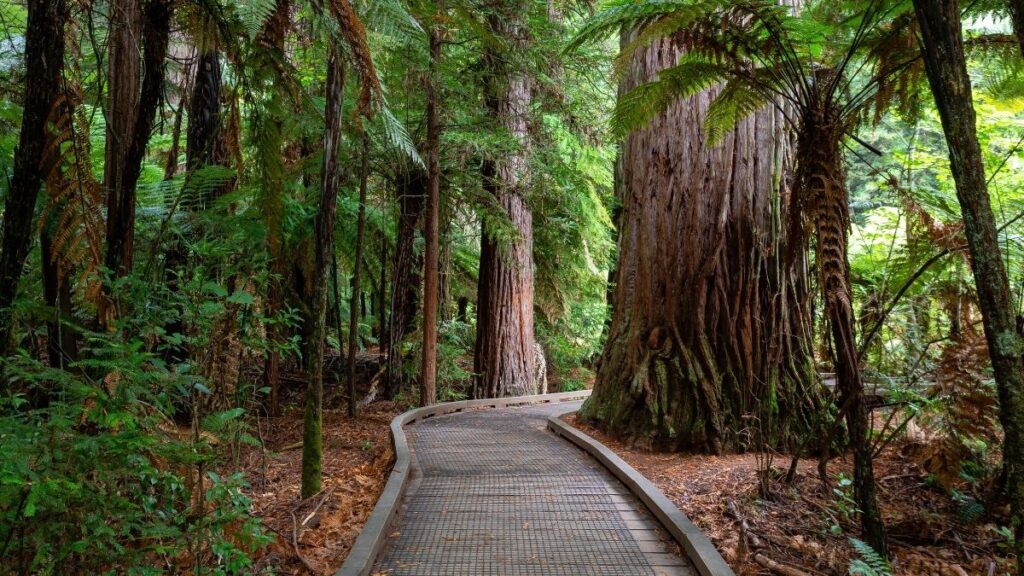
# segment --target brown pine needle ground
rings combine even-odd
[[[843,576],[855,555],[847,536],[857,534],[856,519],[847,513],[853,506],[819,483],[815,460],[801,460],[797,478],[792,486],[775,479],[771,499],[758,498],[757,455],[652,454],[629,448],[591,427],[577,423],[573,415],[566,420],[604,443],[650,480],[704,531],[740,576],[785,573],[765,566],[770,563],[811,575]],[[881,503],[889,534],[894,574],[902,576],[999,576],[1013,573],[1004,548],[1005,539],[994,530],[1003,519],[984,518],[968,525],[958,522],[958,507],[944,491],[926,482],[926,474],[904,454],[907,445],[895,445],[885,450],[874,462]],[[851,475],[851,463],[841,458],[832,461],[828,469],[833,488],[837,486],[839,474]],[[781,478],[789,464],[789,457],[782,455],[773,460]],[[747,525],[747,546],[739,546],[744,521]]]
[[[344,406],[324,412],[324,444],[323,491],[303,501],[299,500],[301,460],[302,406],[290,406],[282,417],[264,419],[262,434],[266,447],[265,456],[258,447],[243,452],[241,463],[250,486],[248,492],[253,501],[252,511],[276,537],[276,542],[269,547],[258,561],[258,568],[272,567],[275,574],[291,575],[306,574],[331,575],[340,567],[382,491],[394,459],[389,430],[390,420],[402,410],[394,402],[376,402],[365,408],[356,420],[348,419]]]

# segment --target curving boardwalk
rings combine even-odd
[[[545,417],[578,407],[579,402],[492,410],[471,411],[431,418],[406,428],[414,460],[414,476],[400,517],[372,574],[394,576],[576,575],[583,576],[688,576],[697,574],[666,533],[627,489],[590,456],[546,430]]]

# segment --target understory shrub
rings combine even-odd
[[[26,355],[10,359],[5,368],[10,385],[0,396],[0,558],[0,573],[37,574],[154,574],[178,571],[211,574],[236,574],[251,567],[250,555],[271,540],[248,513],[250,502],[242,493],[243,481],[240,474],[222,477],[212,471],[220,455],[215,429],[241,415],[241,410],[206,415],[203,421],[214,425],[194,427],[178,425],[171,416],[183,406],[196,405],[204,387],[198,378],[167,369],[137,341],[122,343],[106,335],[93,337],[83,359],[64,370],[52,369]],[[92,374],[107,374],[99,381],[92,379]]]

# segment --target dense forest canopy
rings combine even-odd
[[[972,523],[989,523],[1002,540],[1001,571],[1024,557],[1024,7],[1015,0],[844,0],[840,1],[688,0],[14,0],[0,5],[0,195],[4,203],[0,252],[0,573],[217,572],[258,571],[275,535],[252,511],[253,483],[239,456],[266,447],[265,423],[295,421],[302,429],[299,498],[324,494],[325,411],[351,418],[382,400],[403,407],[474,398],[594,389],[579,419],[630,446],[663,451],[785,453],[794,462],[762,477],[792,483],[799,457],[818,458],[824,483],[829,462],[849,454],[853,469],[835,493],[849,500],[861,568],[883,573],[892,552],[872,464],[887,447],[922,437],[914,457],[935,488]]]

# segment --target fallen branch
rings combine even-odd
[[[782,564],[775,561],[762,554],[758,553],[754,555],[754,560],[763,567],[781,576],[811,576],[810,574],[794,567]]]
[[[293,511],[289,511],[293,522],[292,541],[294,552],[297,557],[305,566],[310,573],[315,574],[318,573],[305,557],[301,554],[298,543],[298,526],[296,517]]]
[[[325,493],[318,503],[310,513],[304,519],[300,525],[304,527],[315,515],[324,504],[330,497],[333,494],[334,490],[333,488],[326,493]]]

